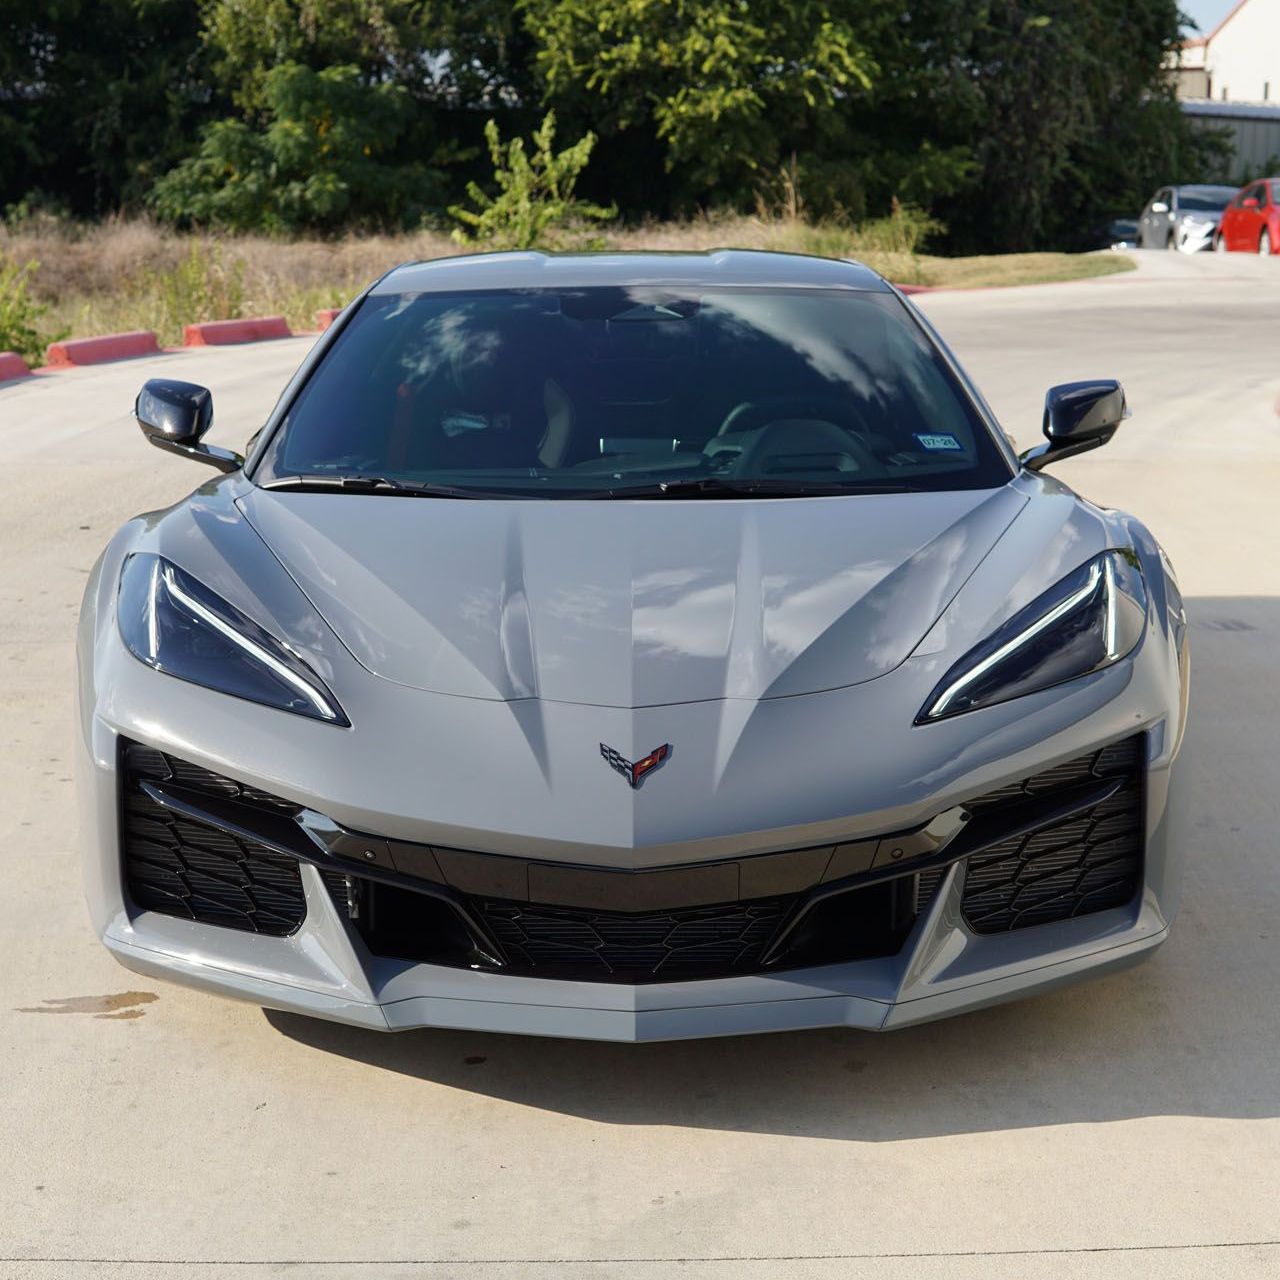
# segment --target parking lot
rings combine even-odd
[[[160,373],[212,386],[218,416],[211,440],[238,448],[260,423],[310,339],[189,352],[32,378],[0,387],[0,487],[4,897],[0,907],[0,1044],[8,1084],[0,1111],[0,1277],[325,1276],[752,1280],[756,1277],[1183,1277],[1280,1275],[1280,644],[1280,569],[1275,518],[1280,471],[1280,259],[1145,252],[1135,273],[1064,285],[918,297],[1023,448],[1037,440],[1044,389],[1054,382],[1111,374],[1124,380],[1134,415],[1110,446],[1054,470],[1089,498],[1139,514],[1163,542],[1180,574],[1192,621],[1192,724],[1185,747],[1194,816],[1183,910],[1170,942],[1142,967],[1060,993],[886,1036],[841,1031],[628,1047],[426,1031],[389,1036],[272,1013],[142,978],[120,969],[91,934],[81,896],[71,775],[74,622],[85,577],[110,533],[131,513],[169,504],[206,478],[201,469],[147,447],[128,413],[139,384]]]

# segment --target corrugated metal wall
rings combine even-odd
[[[1241,182],[1247,177],[1280,176],[1280,107],[1246,106],[1231,103],[1197,102],[1183,102],[1181,107],[1194,125],[1224,133],[1232,149],[1234,157],[1229,174],[1231,180]]]

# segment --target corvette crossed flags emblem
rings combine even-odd
[[[633,789],[638,789],[646,777],[661,766],[670,757],[672,750],[671,744],[663,744],[635,762],[628,761],[619,753],[602,742],[600,748],[601,755],[610,766],[624,776]]]

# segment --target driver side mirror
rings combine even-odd
[[[1165,201],[1155,201],[1150,207],[1150,212],[1158,214],[1162,213],[1166,213],[1170,211],[1170,207]]]
[[[232,472],[243,466],[244,458],[235,452],[200,443],[213,422],[212,394],[208,389],[198,385],[170,379],[151,379],[143,386],[136,400],[134,414],[139,426],[150,443],[161,449],[203,462],[225,472]]]
[[[1064,384],[1051,388],[1046,395],[1043,430],[1047,443],[1037,446],[1021,455],[1020,460],[1026,469],[1038,471],[1050,463],[1096,448],[1108,442],[1129,413],[1122,385],[1113,378]]]

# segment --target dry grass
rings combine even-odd
[[[138,328],[156,330],[165,343],[178,342],[184,322],[283,313],[295,329],[311,328],[317,308],[341,305],[371,280],[396,263],[462,252],[444,233],[428,231],[402,235],[349,236],[335,240],[279,240],[257,236],[227,237],[179,235],[138,219],[90,226],[38,223],[0,229],[0,257],[39,264],[32,281],[33,296],[50,307],[42,322],[46,330],[82,336]],[[1132,265],[1121,256],[1033,254],[957,259],[918,256],[907,239],[900,242],[889,220],[861,230],[837,224],[814,225],[788,218],[722,216],[607,231],[604,247],[620,250],[655,249],[696,251],[717,247],[757,248],[859,258],[897,282],[972,286],[1075,279],[1123,270]]]
[[[349,237],[338,241],[309,240],[286,242],[263,237],[180,236],[144,221],[111,221],[95,227],[56,226],[0,231],[0,254],[21,262],[38,261],[32,291],[50,306],[47,325],[80,336],[137,328],[155,329],[166,343],[179,341],[184,322],[284,313],[295,328],[311,328],[317,308],[341,305],[369,281],[397,262],[458,251],[443,235]]]
[[[1099,277],[1134,270],[1136,263],[1126,255],[1106,253],[1078,254],[1046,253],[1025,253],[956,258],[920,257],[919,266],[928,283],[953,287],[984,287],[1059,282]]]

